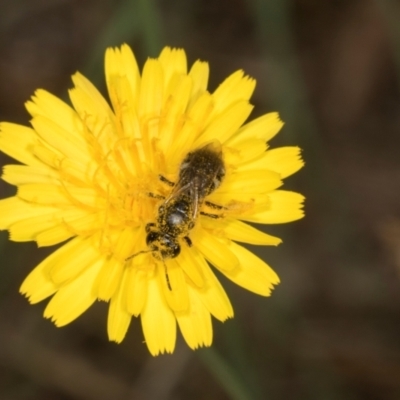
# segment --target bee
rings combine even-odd
[[[225,175],[225,167],[222,156],[221,144],[212,142],[187,154],[180,165],[178,179],[176,183],[171,182],[161,175],[160,180],[172,187],[172,191],[166,198],[155,196],[163,199],[158,209],[158,214],[155,222],[151,222],[146,225],[146,243],[149,250],[140,252],[130,257],[143,253],[151,252],[156,259],[164,263],[168,287],[171,291],[167,270],[165,264],[166,259],[176,258],[180,253],[182,240],[190,247],[193,243],[189,237],[190,231],[195,227],[198,216],[202,214],[216,219],[218,215],[201,212],[201,208],[204,203],[213,208],[223,208],[206,201],[206,197],[219,187]]]

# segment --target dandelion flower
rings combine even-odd
[[[157,59],[147,59],[141,75],[131,49],[125,45],[105,51],[105,74],[110,104],[80,72],[71,77],[75,86],[69,92],[72,107],[45,90],[37,90],[26,106],[31,118],[31,128],[6,122],[0,124],[0,150],[22,163],[4,166],[2,179],[18,188],[15,196],[0,200],[0,229],[9,230],[11,241],[36,241],[39,246],[51,246],[66,242],[36,267],[23,282],[20,291],[34,304],[51,296],[43,314],[60,327],[76,319],[97,300],[109,302],[107,330],[110,341],[122,342],[133,316],[140,317],[145,341],[152,355],[174,352],[177,325],[191,349],[212,344],[212,316],[221,321],[234,316],[230,300],[213,272],[217,270],[237,284],[261,296],[269,296],[274,285],[280,283],[277,274],[263,261],[237,242],[259,245],[278,245],[282,240],[262,232],[248,223],[271,224],[290,222],[302,217],[303,195],[279,189],[283,179],[299,170],[303,165],[298,147],[269,148],[267,142],[277,134],[283,124],[276,113],[269,113],[245,124],[252,110],[249,100],[255,87],[255,81],[240,71],[233,73],[213,93],[207,92],[208,64],[197,60],[188,72],[185,51],[165,47]],[[175,237],[180,247],[180,254],[175,257],[163,257],[150,250],[146,227],[151,226],[157,230],[157,213],[173,191],[187,155],[212,144],[219,147],[224,170],[219,187],[205,193],[196,213],[191,211],[192,224],[187,234]]]

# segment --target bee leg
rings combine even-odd
[[[207,201],[206,200],[204,204],[209,207],[215,209],[219,210],[226,209],[227,209],[226,207],[219,205],[216,204],[208,201]]]
[[[156,227],[156,224],[154,223],[148,223],[145,228],[147,234],[148,233],[152,231],[152,228]]]
[[[172,187],[175,186],[175,183],[174,183],[170,181],[162,175],[159,175],[159,179],[163,182]]]
[[[222,218],[222,215],[208,213],[204,212],[200,212],[200,214],[208,217],[211,218],[215,219]]]
[[[164,196],[157,194],[149,192],[150,193],[147,193],[148,196],[152,198],[163,200],[165,199],[165,196]]]
[[[192,247],[192,243],[191,239],[187,236],[183,237],[183,239],[186,243],[188,246],[188,247]]]

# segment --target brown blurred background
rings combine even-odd
[[[267,227],[267,231],[283,238],[285,243],[277,248],[255,249],[279,274],[282,282],[269,299],[250,294],[221,278],[234,305],[236,317],[224,324],[214,321],[214,347],[192,353],[179,337],[175,355],[152,358],[145,347],[139,320],[134,320],[123,344],[108,343],[106,332],[107,305],[99,302],[72,324],[59,330],[41,316],[46,302],[32,306],[17,292],[22,280],[53,249],[37,249],[34,243],[9,243],[7,232],[0,232],[0,400],[261,399],[400,400],[400,4],[397,0],[194,0],[190,1],[146,0],[0,0],[0,120],[28,124],[28,116],[23,105],[36,88],[44,88],[66,100],[71,74],[79,69],[103,89],[103,54],[107,45],[131,44],[141,66],[148,56],[156,56],[164,45],[186,48],[190,64],[199,58],[210,62],[212,90],[229,74],[240,67],[257,79],[253,117],[277,110],[287,125],[271,145],[301,145],[307,167],[286,182],[286,188],[306,194],[306,218],[293,224]],[[14,188],[0,182],[0,198],[14,194]],[[11,162],[0,154],[0,165]]]

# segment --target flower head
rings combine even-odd
[[[222,321],[233,316],[231,303],[214,273],[213,267],[239,285],[260,295],[268,296],[279,280],[275,272],[263,261],[237,242],[259,245],[277,245],[281,240],[267,234],[246,223],[267,224],[283,223],[301,218],[303,195],[279,189],[283,180],[303,166],[297,147],[285,147],[269,150],[267,143],[283,125],[276,113],[266,114],[244,125],[252,109],[249,101],[256,82],[239,70],[230,76],[211,94],[207,91],[208,63],[196,61],[188,72],[184,50],[164,48],[158,59],[147,59],[141,75],[131,49],[125,45],[117,49],[108,49],[105,58],[105,75],[111,106],[85,77],[78,73],[73,76],[74,88],[69,91],[72,107],[44,90],[38,90],[25,106],[32,117],[31,128],[6,122],[0,125],[0,149],[23,164],[4,166],[3,180],[18,187],[16,196],[0,200],[0,229],[8,229],[13,241],[36,241],[39,246],[51,246],[67,241],[33,270],[22,284],[21,291],[33,304],[52,296],[44,312],[57,326],[66,325],[82,314],[98,299],[109,302],[108,333],[110,340],[122,342],[133,316],[140,316],[145,340],[152,355],[174,351],[177,324],[190,348],[212,345],[211,315]],[[198,156],[202,151],[217,161],[211,172],[204,167]],[[180,248],[167,255],[173,244]]]

